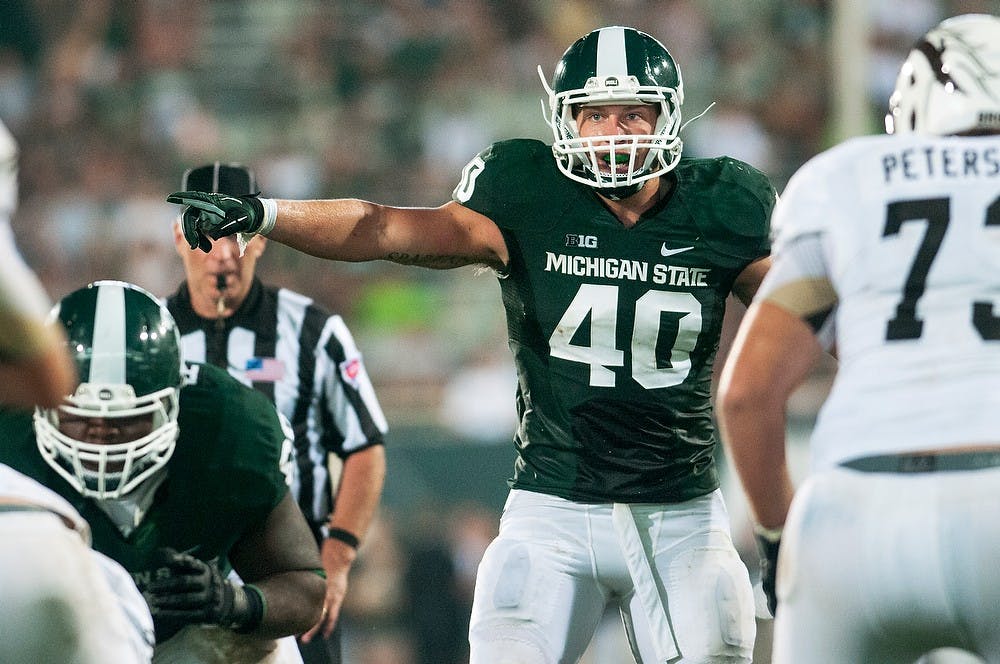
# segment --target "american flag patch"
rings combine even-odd
[[[253,357],[246,360],[245,375],[248,380],[255,382],[275,382],[284,377],[285,369],[283,362],[274,358],[267,358]]]

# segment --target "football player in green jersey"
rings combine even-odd
[[[173,193],[167,200],[187,206],[183,226],[191,248],[208,247],[213,237],[257,233],[317,256],[344,261],[385,260],[437,269],[482,263],[498,273],[519,382],[517,401],[520,423],[514,436],[517,457],[499,533],[480,564],[470,625],[471,664],[575,662],[582,656],[607,605],[619,606],[637,662],[750,662],[755,633],[754,606],[749,576],[733,545],[714,458],[717,445],[710,400],[710,381],[728,295],[749,302],[769,265],[769,217],[776,195],[763,173],[731,158],[681,160],[682,75],[670,54],[657,39],[634,29],[616,26],[595,30],[573,43],[559,61],[548,93],[553,145],[531,140],[507,140],[487,147],[467,165],[451,201],[437,208],[399,208],[353,199],[296,201],[187,192]]]
[[[304,632],[319,620],[325,589],[318,552],[307,524],[290,495],[278,464],[285,436],[274,408],[264,397],[213,366],[181,363],[179,334],[170,313],[151,294],[126,282],[100,281],[65,296],[52,311],[64,325],[81,383],[61,405],[34,411],[0,411],[0,461],[51,488],[71,503],[91,526],[94,548],[125,566],[147,598],[156,628],[155,662],[281,662],[276,638]],[[246,585],[226,579],[234,568]]]

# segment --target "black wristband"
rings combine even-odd
[[[356,550],[360,543],[359,538],[351,532],[341,528],[324,525],[320,527],[320,532],[324,539],[335,539],[342,542],[352,548]]]
[[[251,584],[247,584],[242,587],[247,605],[244,613],[241,617],[241,622],[236,626],[232,627],[233,631],[243,634],[251,633],[260,625],[263,620],[266,610],[266,606],[262,591],[257,587]]]

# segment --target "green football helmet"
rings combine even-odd
[[[35,410],[34,425],[38,447],[45,461],[82,495],[98,499],[120,499],[164,467],[173,453],[178,433],[179,394],[183,379],[179,332],[170,313],[154,296],[139,287],[119,281],[98,281],[65,296],[51,311],[65,326],[70,347],[81,381],[75,393],[66,397],[65,403],[56,408]],[[91,427],[124,431],[137,422],[141,435],[132,440],[97,441],[85,432]]]
[[[571,179],[589,185],[614,198],[622,198],[638,191],[645,181],[662,175],[675,167],[681,157],[682,143],[679,137],[683,88],[680,70],[669,52],[659,41],[647,34],[628,27],[612,26],[592,31],[578,40],[567,49],[558,63],[550,88],[539,66],[538,72],[548,95],[546,119],[554,135],[553,152],[561,172]],[[656,125],[653,134],[580,137],[574,111],[580,104],[641,104],[659,105]],[[628,169],[607,168],[608,158],[611,164],[627,162]],[[639,164],[639,152],[646,150],[644,159]]]

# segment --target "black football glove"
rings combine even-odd
[[[777,608],[776,581],[777,562],[781,538],[780,531],[770,531],[756,530],[755,534],[760,560],[759,564],[763,591],[767,600],[767,605],[773,617]]]
[[[231,630],[243,632],[253,631],[263,617],[263,600],[256,589],[236,584],[224,578],[217,566],[190,555],[167,548],[161,550],[161,560],[152,580],[142,589],[153,618],[158,643],[166,640],[188,624],[215,624]]]
[[[254,233],[260,230],[265,214],[258,194],[238,196],[194,191],[174,192],[166,198],[167,202],[188,206],[182,217],[182,228],[184,236],[191,249],[200,248],[207,253],[212,248],[209,239],[217,239],[238,233]]]

